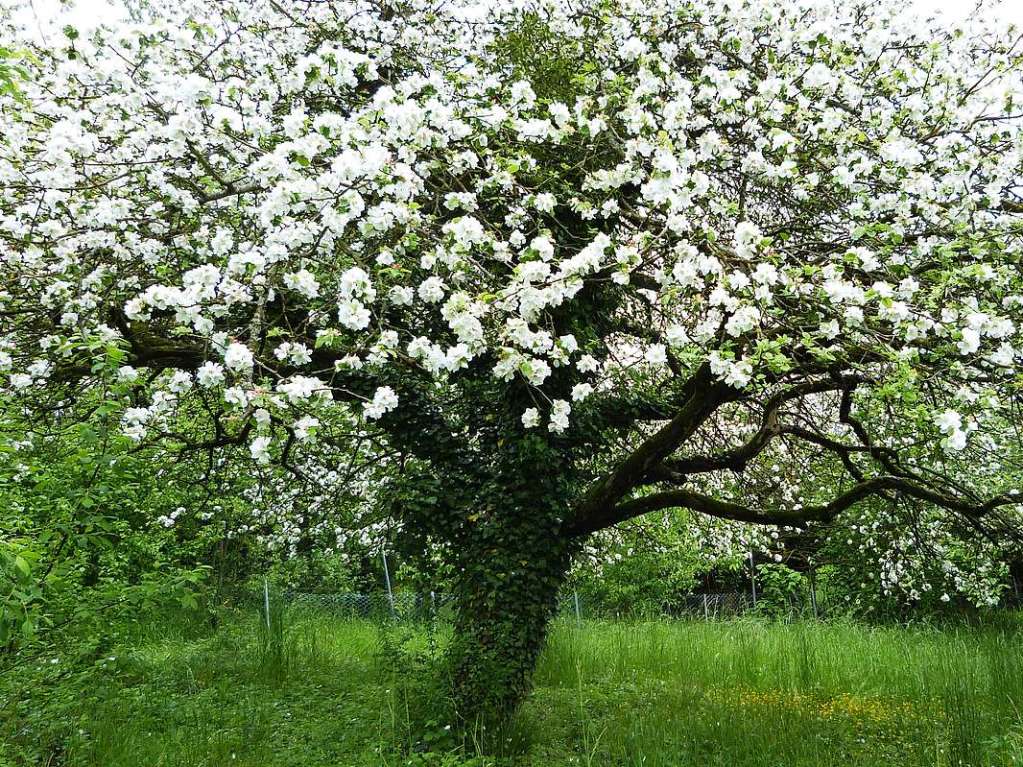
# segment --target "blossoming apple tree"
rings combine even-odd
[[[343,445],[386,464],[391,480],[378,499],[412,536],[443,548],[462,576],[453,657],[456,698],[463,716],[506,710],[522,697],[569,561],[589,535],[650,512],[681,508],[711,518],[792,528],[834,525],[867,498],[896,509],[922,506],[1003,542],[1020,533],[1016,464],[1023,291],[1023,51],[1018,30],[899,25],[887,3],[754,0],[526,2],[513,7],[360,0],[258,0],[242,2],[153,4],[146,23],[38,50],[20,100],[3,96],[0,153],[0,363],[5,393],[44,418],[93,418],[82,402],[101,397],[127,440],[190,450],[222,451],[299,475],[301,462]]]

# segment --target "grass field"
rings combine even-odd
[[[556,628],[537,670],[535,693],[502,739],[504,756],[479,756],[472,742],[455,744],[444,720],[431,719],[430,703],[439,688],[427,666],[443,650],[445,632],[340,620],[327,614],[303,611],[278,615],[269,631],[253,613],[225,613],[217,631],[199,623],[157,620],[124,628],[111,646],[92,647],[90,662],[57,655],[3,673],[0,693],[0,764],[76,765],[94,767],[255,767],[367,765],[672,765],[900,765],[1023,765],[1023,635],[1012,629],[872,628],[845,623],[693,622],[561,622]]]

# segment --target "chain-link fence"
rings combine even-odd
[[[286,604],[308,606],[329,611],[341,617],[375,619],[391,617],[406,620],[448,619],[453,611],[453,596],[448,593],[399,591],[392,594],[382,592],[358,593],[354,592],[336,593],[318,593],[287,591],[279,596]]]
[[[848,613],[850,606],[825,590],[818,590],[811,579],[804,587],[782,591],[772,588],[738,591],[676,595],[662,601],[607,599],[586,591],[569,588],[560,594],[558,609],[559,616],[581,620],[618,619],[652,619],[723,620],[751,614],[779,619],[825,619]],[[314,592],[271,588],[265,583],[256,588],[251,583],[230,592],[225,602],[255,606],[268,613],[272,607],[304,606],[326,611],[341,618],[352,619],[450,622],[455,614],[454,594],[442,591],[419,591],[402,588],[361,592]],[[1006,597],[1004,607],[1019,609],[1020,599],[1018,593]]]
[[[451,593],[397,590],[392,593],[384,592],[358,593],[354,592],[320,593],[288,591],[266,596],[267,602],[275,602],[290,606],[304,606],[324,610],[346,619],[449,620],[454,616],[454,597]],[[733,618],[749,612],[756,607],[751,593],[735,592],[691,594],[655,608],[625,611],[617,607],[611,607],[589,599],[575,591],[567,591],[560,596],[558,611],[563,617],[581,619],[618,618],[643,616],[709,620]],[[789,611],[798,612],[806,609],[803,604],[792,604]]]
[[[710,593],[690,595],[683,598],[678,604],[668,606],[664,613],[681,617],[702,617],[706,619],[715,619],[733,617],[740,615],[752,609],[753,605],[751,595],[743,592],[732,592],[728,593]]]

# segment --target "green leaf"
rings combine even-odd
[[[14,566],[26,579],[31,575],[31,569],[29,564],[21,555],[16,555],[14,558]]]

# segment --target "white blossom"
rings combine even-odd
[[[248,371],[252,369],[254,364],[254,359],[252,351],[244,345],[239,343],[231,343],[224,352],[224,363],[229,370],[236,373]]]
[[[250,455],[257,463],[265,465],[269,463],[271,459],[269,449],[271,442],[271,438],[267,436],[258,436],[251,441],[250,446]]]
[[[559,399],[552,401],[552,405],[548,427],[550,432],[557,433],[562,433],[568,429],[569,423],[568,417],[571,411],[571,406],[569,402]]]
[[[539,423],[539,412],[537,408],[528,408],[522,414],[521,419],[523,426],[528,429],[536,427]]]
[[[378,387],[371,401],[363,403],[364,413],[366,417],[373,420],[381,418],[385,414],[398,406],[398,398],[393,389],[387,386]]]

